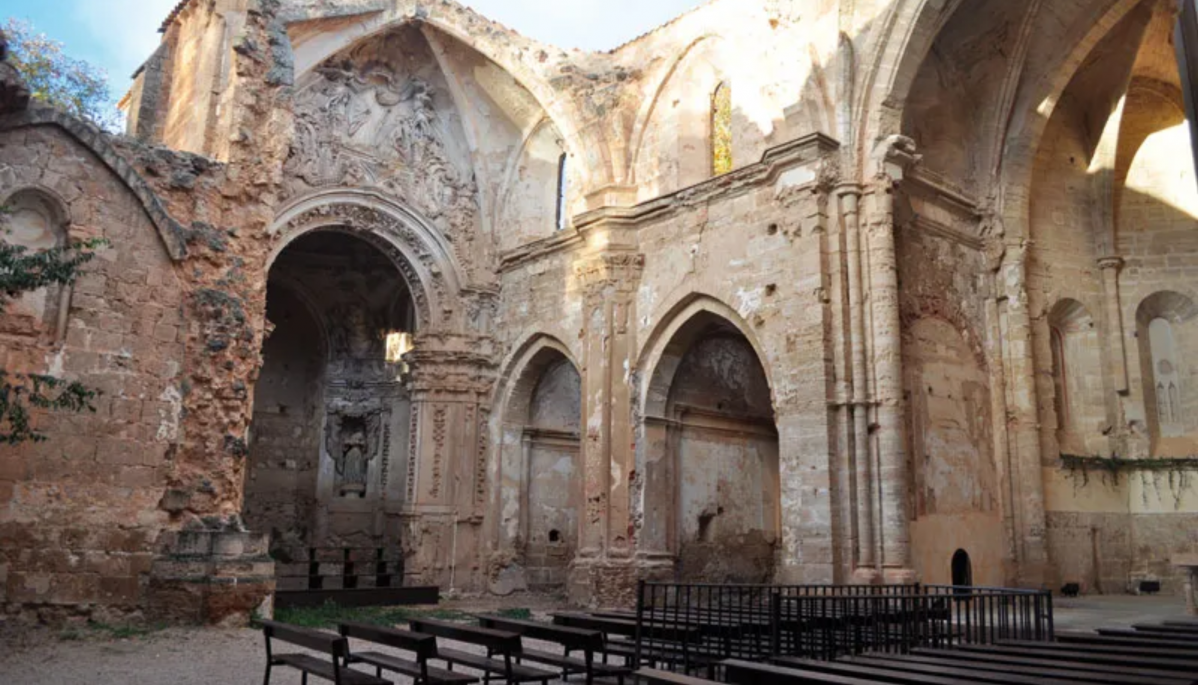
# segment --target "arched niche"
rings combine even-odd
[[[1060,451],[1067,454],[1086,455],[1102,453],[1106,438],[1101,431],[1106,422],[1100,338],[1093,319],[1088,309],[1078,300],[1066,298],[1057,302],[1050,311],[1048,317],[1052,364],[1053,386],[1053,404],[1057,427],[1057,437]]]
[[[677,557],[679,578],[689,581],[762,583],[772,580],[781,528],[778,440],[769,381],[756,349],[740,327],[705,307],[684,309],[681,319],[666,327],[668,337],[652,357],[654,363],[648,376],[640,438],[644,476],[644,535],[647,545],[660,544]]]
[[[388,538],[388,514],[396,515],[404,500],[412,400],[403,380],[406,369],[402,356],[410,349],[419,323],[414,297],[391,257],[350,231],[326,229],[308,232],[290,241],[271,263],[267,291],[268,336],[263,349],[264,363],[256,388],[245,507],[247,523],[254,529],[273,532],[272,547],[285,558],[302,556],[304,547],[383,547],[397,542]]]
[[[498,594],[507,594],[516,589],[557,590],[565,586],[568,569],[576,554],[580,531],[581,473],[581,376],[565,345],[552,338],[540,335],[526,345],[508,367],[510,383],[500,396],[501,412],[497,488],[499,508],[497,548],[507,569],[491,586]]]
[[[1139,343],[1140,373],[1147,422],[1154,456],[1189,456],[1198,452],[1198,398],[1194,397],[1198,374],[1198,366],[1193,361],[1198,353],[1198,307],[1189,296],[1173,291],[1161,291],[1148,296],[1139,306],[1136,313],[1137,337]]]
[[[0,198],[0,205],[8,214],[0,219],[0,239],[9,244],[24,248],[27,254],[64,247],[70,243],[70,220],[65,203],[50,191],[37,188],[22,188]],[[70,302],[73,285],[51,285],[32,291],[23,293],[10,300],[0,322],[0,332],[19,335],[51,337],[56,343],[62,341],[65,335]]]

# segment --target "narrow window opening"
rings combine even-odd
[[[564,152],[559,159],[557,197],[557,214],[556,229],[560,231],[567,227],[568,219],[567,197],[568,185],[568,155]]]
[[[712,97],[711,121],[712,163],[712,173],[716,176],[728,173],[733,170],[732,129],[732,97],[730,84],[723,82],[716,87]]]

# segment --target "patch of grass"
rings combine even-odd
[[[82,631],[77,628],[65,628],[58,635],[58,639],[61,641],[77,641],[84,638]]]
[[[278,609],[275,613],[275,620],[287,624],[313,628],[329,628],[343,622],[353,622],[384,626],[391,626],[422,618],[453,621],[468,621],[473,618],[464,612],[448,609],[415,609],[407,607],[346,607],[330,602],[319,607]]]
[[[506,618],[520,620],[532,620],[532,613],[530,609],[526,608],[505,608],[494,612],[498,615]]]

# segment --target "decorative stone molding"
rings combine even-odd
[[[462,288],[461,271],[446,238],[419,214],[401,203],[377,191],[340,189],[308,196],[283,211],[269,232],[277,241],[270,262],[294,239],[310,231],[321,229],[347,230],[375,245],[391,259],[407,283],[415,303],[421,328],[436,328],[450,325],[458,311],[454,303]]]

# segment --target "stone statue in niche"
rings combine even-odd
[[[381,412],[354,413],[351,408],[340,412],[329,413],[326,431],[326,448],[335,465],[336,476],[335,489],[338,496],[365,498],[370,464],[378,456],[381,436]]]
[[[315,81],[296,95],[296,135],[284,169],[288,177],[284,193],[296,196],[314,188],[334,186],[377,187],[411,204],[442,229],[449,240],[471,241],[478,221],[478,191],[472,172],[457,165],[445,140],[448,127],[438,114],[433,86],[418,78],[401,79],[392,68],[376,60],[331,59],[316,70]],[[468,159],[460,166],[469,167]]]

